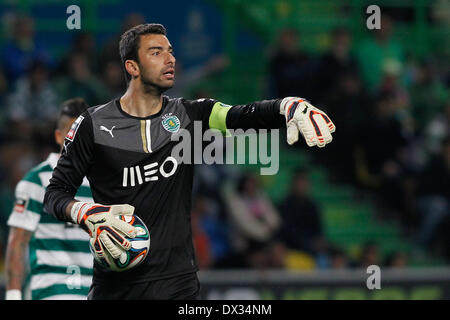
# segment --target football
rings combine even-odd
[[[127,251],[124,250],[119,258],[115,259],[109,254],[107,250],[104,250],[104,256],[98,256],[90,243],[90,249],[96,261],[103,267],[112,271],[119,272],[128,270],[137,266],[146,258],[150,248],[150,235],[148,229],[142,220],[134,215],[132,216],[119,216],[118,218],[132,225],[137,228],[137,235],[133,238],[127,238],[131,243],[131,248]]]

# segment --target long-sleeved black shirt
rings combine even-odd
[[[170,154],[177,143],[169,138],[182,128],[188,130],[193,138],[194,121],[201,121],[203,130],[214,128],[223,131],[227,129],[268,128],[279,128],[286,125],[284,116],[279,113],[280,100],[267,100],[245,105],[227,106],[213,99],[186,100],[181,98],[173,99],[163,95],[162,109],[157,114],[143,118],[132,116],[123,111],[118,100],[114,100],[104,105],[91,107],[77,119],[66,137],[61,157],[54,171],[45,195],[44,204],[46,210],[60,220],[68,220],[64,210],[73,198],[85,175],[90,182],[94,201],[104,205],[129,204],[135,207],[135,214],[144,221],[150,232],[151,246],[148,255],[142,264],[130,270],[120,273],[103,270],[94,264],[94,283],[119,282],[133,283],[164,278],[198,271],[192,240],[190,214],[194,164],[180,163]]]

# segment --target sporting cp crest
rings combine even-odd
[[[164,115],[162,118],[162,125],[164,129],[170,132],[174,133],[178,131],[180,127],[180,122],[177,116],[173,115],[171,114],[173,113],[171,113]]]

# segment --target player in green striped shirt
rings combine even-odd
[[[93,257],[89,249],[89,238],[86,232],[74,224],[61,222],[44,211],[43,204],[45,191],[59,158],[59,153],[51,153],[46,160],[30,170],[16,186],[15,197],[15,205],[7,223],[10,229],[6,258],[7,291],[6,300],[29,299],[35,300],[48,299],[86,299],[92,278]],[[89,106],[81,98],[64,101],[59,112],[55,138],[56,142],[62,147],[66,135],[75,119]],[[87,179],[85,178],[77,193],[77,198],[81,201],[93,202]],[[26,286],[25,295],[21,292]],[[28,273],[27,282],[25,279]]]

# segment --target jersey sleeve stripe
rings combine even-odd
[[[37,274],[56,273],[67,274],[68,268],[68,266],[58,266],[40,265],[36,265],[33,269],[32,271],[33,275]],[[88,268],[82,267],[79,266],[79,270],[81,275],[91,275],[94,273],[93,272],[92,268]]]
[[[86,253],[91,254],[89,247],[88,242],[84,240],[77,240],[63,241],[59,239],[35,239],[34,245],[36,250],[51,251],[52,256],[55,251],[57,254],[62,251],[71,255],[75,253],[79,253],[82,254]],[[87,260],[90,261],[92,257],[90,254]],[[69,264],[74,264],[73,262]]]
[[[74,274],[70,272],[66,272],[65,274],[58,273],[56,274],[49,273],[45,274],[33,275],[30,284],[30,289],[33,290],[41,289],[47,287],[60,284],[64,284],[69,288],[71,288],[71,285],[77,286],[77,283],[73,283],[73,279],[71,282],[71,278]],[[91,286],[92,276],[81,275],[76,279],[79,280],[79,287],[87,287]]]
[[[33,182],[23,180],[18,183],[18,184],[16,188],[16,196],[28,195],[29,198],[39,202],[43,202],[44,197],[45,193],[45,188]]]
[[[75,296],[82,295],[87,296],[89,292],[89,287],[82,287],[78,290],[72,289],[67,286],[67,284],[58,284],[60,285],[56,285],[49,287],[32,291],[32,300],[42,300],[52,296],[61,295],[77,295]]]
[[[85,245],[87,245],[89,237],[87,233],[83,230],[77,226],[67,228],[64,223],[46,223],[48,224],[43,224],[39,226],[35,233],[35,239],[47,239],[70,240],[78,240],[85,241]]]
[[[38,174],[42,185],[44,188],[47,187],[52,176],[52,171],[42,171],[44,172],[39,172],[39,174]]]
[[[36,184],[41,186],[43,184],[42,183],[40,175],[42,172],[51,171],[51,167],[48,164],[42,163],[28,172],[21,181],[25,181]]]
[[[92,267],[93,258],[91,253],[69,252],[62,251],[58,250],[36,250],[36,254],[37,264],[42,264],[54,266],[69,265],[75,265],[87,268]]]
[[[30,199],[27,206],[27,210],[37,214],[41,214],[43,211],[43,204],[41,201],[37,201],[33,199]]]
[[[56,218],[51,215],[46,213],[41,215],[40,223],[42,224],[57,223],[59,223],[64,226],[65,222],[60,221],[56,219]]]
[[[80,294],[57,294],[45,297],[39,300],[87,300],[87,294],[81,295],[81,294],[85,292],[86,289],[83,287],[81,288],[80,289]]]
[[[33,232],[35,231],[40,221],[41,215],[27,210],[23,212],[19,213],[15,211],[13,211],[9,218],[7,222],[7,225],[11,227],[15,227],[20,228]]]

